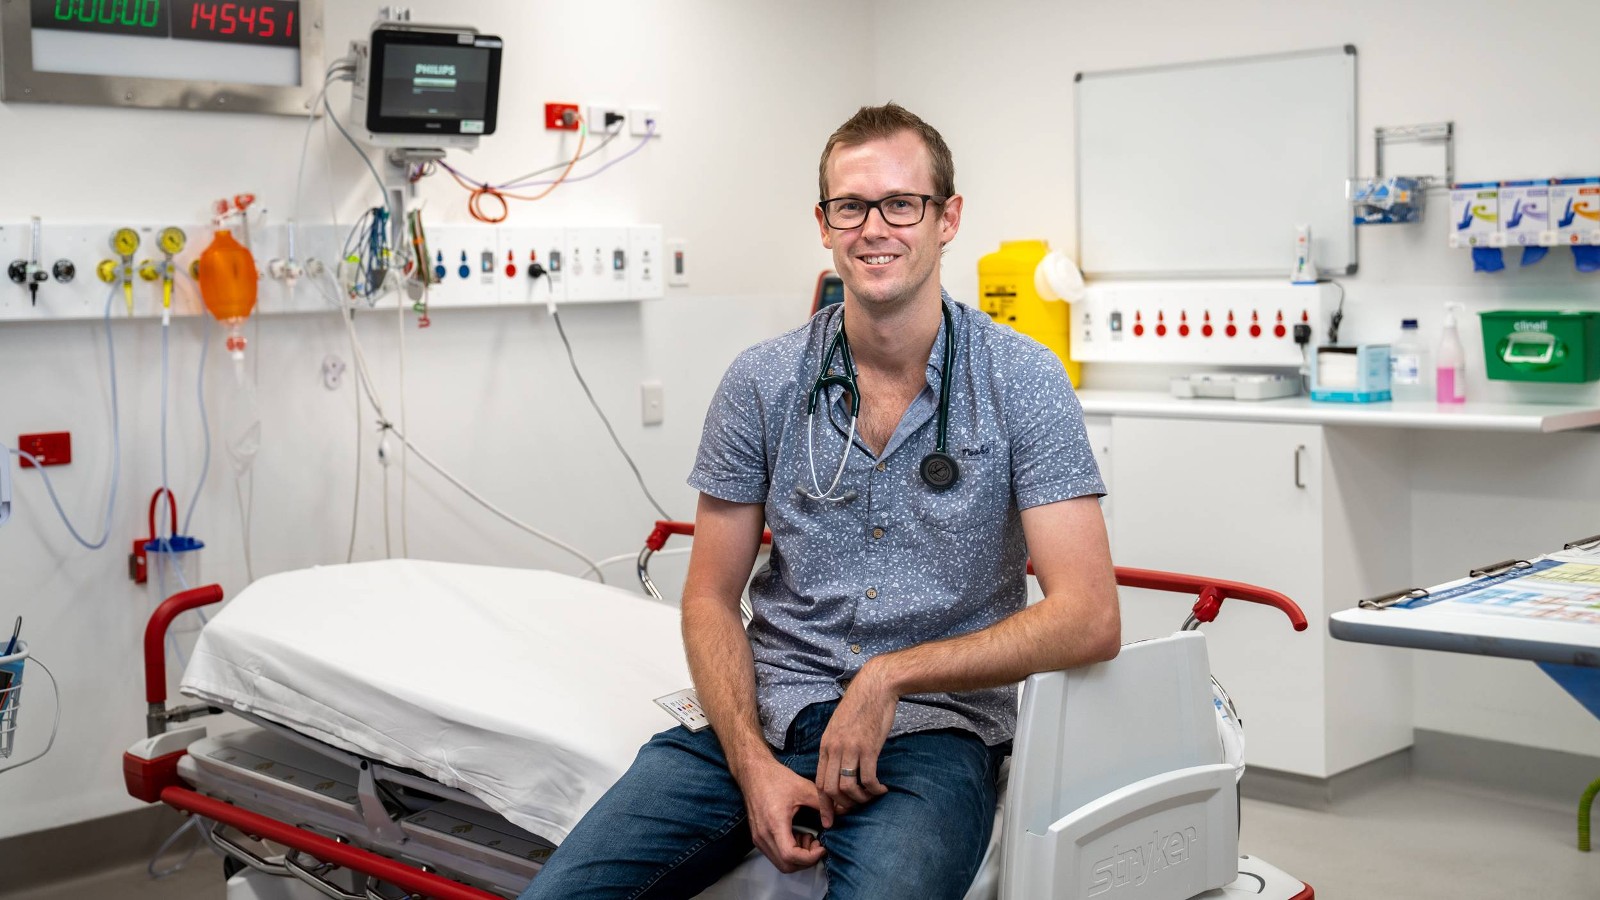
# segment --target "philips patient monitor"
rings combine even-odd
[[[369,41],[352,44],[357,70],[353,99],[358,120],[363,123],[372,146],[426,149],[474,149],[480,136],[495,133],[503,41],[499,37],[481,34],[474,28],[457,26],[414,25],[407,21],[380,21],[374,26]]]

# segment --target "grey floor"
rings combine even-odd
[[[1471,789],[1458,784],[1411,778],[1381,785],[1336,803],[1332,810],[1315,812],[1253,800],[1244,801],[1241,851],[1261,857],[1312,885],[1321,900],[1509,898],[1551,900],[1600,900],[1600,848],[1584,854],[1575,849],[1575,808],[1534,799]],[[224,893],[220,862],[203,849],[183,872],[162,881],[149,881],[143,865],[107,872],[16,895],[14,900],[60,900],[115,897],[121,900],[222,900]]]

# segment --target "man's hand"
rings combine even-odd
[[[879,755],[892,725],[898,697],[879,674],[877,669],[870,663],[853,679],[831,718],[820,745],[816,785],[831,803],[835,812],[843,813],[886,793],[888,789],[877,778],[876,768]],[[841,769],[854,770],[855,776],[841,775]]]
[[[747,773],[739,784],[745,799],[751,833],[755,844],[780,872],[790,873],[814,866],[826,855],[823,846],[811,835],[796,835],[793,826],[796,813],[803,808],[816,809],[824,828],[831,827],[833,820],[831,805],[815,786],[774,759]]]

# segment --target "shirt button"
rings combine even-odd
[[[858,654],[861,652],[861,648],[859,644],[852,644],[850,648],[853,654]]]
[[[868,599],[876,599],[878,593],[875,588],[868,588],[865,594]]]
[[[876,464],[875,467],[877,471],[882,472],[886,471],[886,463],[881,461]]]
[[[872,536],[875,540],[883,537],[885,533],[883,528],[879,527],[873,529]]]

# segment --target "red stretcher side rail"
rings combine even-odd
[[[161,790],[160,799],[166,804],[228,825],[256,838],[270,840],[309,854],[321,862],[329,863],[381,879],[414,894],[444,900],[504,900],[498,896],[373,853],[243,809],[179,786],[172,786]]]
[[[1309,625],[1300,607],[1291,599],[1282,593],[1250,584],[1163,571],[1117,566],[1115,572],[1117,585],[1127,587],[1192,594],[1197,597],[1191,612],[1193,622],[1212,622],[1219,613],[1224,600],[1234,599],[1263,604],[1285,613],[1295,631],[1305,631]],[[653,553],[661,550],[672,535],[693,536],[695,527],[692,522],[657,521],[642,550],[638,561],[639,577],[646,590],[658,599],[662,596],[649,579],[648,562]],[[771,532],[763,532],[762,543],[771,544]],[[1027,570],[1030,575],[1034,573],[1030,560]]]

